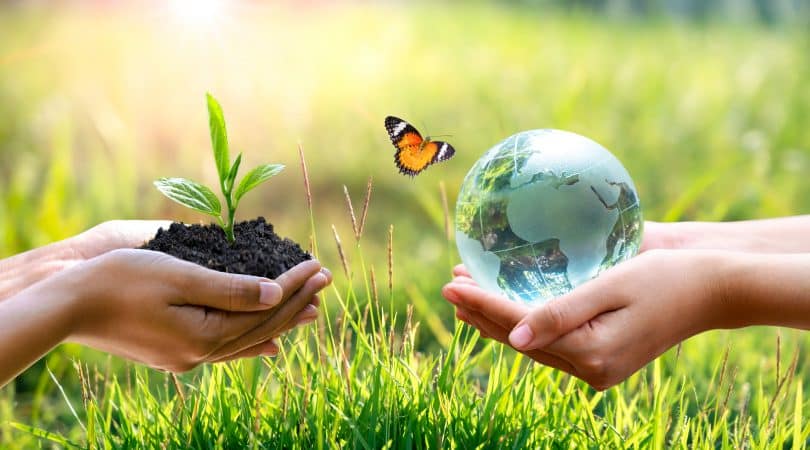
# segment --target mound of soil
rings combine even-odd
[[[223,230],[218,225],[187,225],[175,222],[171,224],[168,230],[161,228],[153,239],[140,248],[163,252],[187,261],[193,262],[217,271],[246,274],[274,279],[300,262],[311,259],[311,255],[302,250],[298,244],[286,238],[282,239],[274,232],[272,224],[266,222],[262,216],[254,220],[241,222],[234,225],[235,243],[229,243]]]

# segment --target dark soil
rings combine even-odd
[[[196,263],[211,269],[223,272],[247,274],[274,279],[300,262],[311,259],[311,255],[302,250],[298,244],[286,238],[282,239],[273,230],[272,224],[266,222],[262,216],[257,219],[238,223],[234,227],[235,243],[229,243],[223,230],[217,225],[186,225],[176,222],[171,224],[168,230],[161,228],[153,239],[140,248],[144,249],[160,251],[185,260]]]

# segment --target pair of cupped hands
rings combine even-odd
[[[187,371],[204,362],[219,362],[246,357],[263,355],[274,356],[280,351],[276,338],[295,327],[316,320],[319,301],[318,292],[331,283],[331,274],[315,260],[305,261],[272,280],[253,276],[218,272],[159,252],[135,249],[154,235],[159,227],[168,227],[169,221],[109,221],[57,244],[49,250],[63,255],[58,260],[34,270],[42,279],[28,288],[42,295],[54,291],[63,293],[70,310],[70,334],[66,340],[79,343],[161,369],[177,372]]]
[[[801,268],[808,265],[807,254],[796,253],[810,251],[810,242],[806,233],[807,217],[734,224],[647,222],[639,255],[616,266],[562,296],[537,306],[510,301],[499,294],[487,292],[477,285],[463,265],[453,268],[454,279],[443,287],[442,295],[456,307],[456,317],[479,330],[482,337],[493,339],[510,346],[538,362],[564,371],[585,381],[595,389],[602,390],[619,383],[674,345],[698,333],[717,328],[732,328],[761,324],[808,328],[810,324],[803,312],[808,308],[801,286],[808,284]]]

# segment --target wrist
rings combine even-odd
[[[684,251],[673,251],[674,255],[684,255],[688,262],[688,266],[681,269],[682,275],[678,277],[682,286],[677,288],[682,292],[683,309],[686,313],[687,335],[680,337],[683,339],[711,329],[736,327],[729,320],[735,312],[733,305],[729,304],[729,289],[737,289],[728,283],[733,283],[733,278],[729,274],[734,272],[733,266],[736,262],[730,252],[707,250],[688,250]]]
[[[57,287],[48,285],[47,280],[41,283],[43,288],[36,297],[38,302],[42,302],[42,309],[52,316],[52,331],[54,339],[56,340],[55,345],[66,341],[70,335],[74,333],[77,327],[77,323],[82,314],[79,313],[80,302],[74,289],[61,289]]]
[[[70,238],[19,254],[0,261],[0,301],[7,299],[30,286],[37,283],[83,259],[82,255],[74,246]]]
[[[20,292],[0,304],[0,353],[2,360],[0,367],[0,387],[12,379],[53,348],[67,339],[71,332],[75,315],[71,305],[75,303],[70,298],[70,293],[55,288],[44,281]]]
[[[785,326],[806,329],[810,329],[810,279],[806,276],[810,271],[810,254],[758,254],[739,252],[727,252],[724,262],[719,265],[719,276],[714,291],[716,310],[716,316],[719,320],[719,328],[737,328],[755,325]]]
[[[740,254],[732,252],[715,252],[713,260],[708,262],[704,267],[710,268],[712,274],[707,284],[708,292],[708,309],[705,314],[710,323],[709,329],[723,329],[740,328],[750,325],[750,316],[741,305],[739,293],[743,288],[741,278],[746,270],[746,260]]]

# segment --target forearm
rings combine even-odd
[[[650,241],[645,242],[645,248],[696,249],[710,249],[740,251],[763,253],[799,253],[810,252],[810,215],[790,217],[730,222],[688,222],[666,223],[646,222],[645,227],[645,234],[652,236]]]
[[[43,289],[41,285],[36,285],[0,303],[0,387],[7,383],[57,345],[67,338],[72,326],[70,307],[71,301],[65,294],[48,289]]]
[[[7,258],[0,260],[0,302],[13,296],[27,287],[83,259],[81,254],[77,251],[71,239],[66,239]]]
[[[715,296],[718,309],[714,315],[719,319],[719,328],[734,328],[752,325],[765,325],[784,326],[803,329],[810,329],[810,253],[802,254],[765,254],[753,255],[740,253],[730,255],[726,262],[718,265],[720,274]]]

